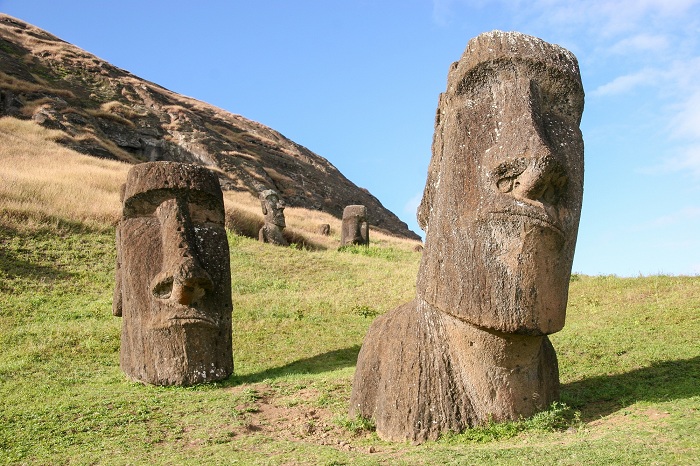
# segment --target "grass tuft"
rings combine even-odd
[[[360,434],[373,432],[376,430],[376,426],[373,420],[359,416],[351,418],[351,417],[344,415],[335,417],[334,421],[337,425],[355,435],[360,435]]]
[[[529,418],[516,421],[502,422],[489,422],[482,426],[477,426],[466,430],[458,434],[447,434],[441,438],[441,442],[452,444],[469,443],[486,443],[510,439],[522,433],[533,432],[552,432],[581,427],[580,412],[574,410],[562,403],[554,402],[547,410],[540,412]]]

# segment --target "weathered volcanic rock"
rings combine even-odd
[[[583,140],[579,129],[584,97],[577,61],[569,51],[528,35],[495,31],[472,38],[459,62],[454,63],[449,71],[447,89],[439,98],[432,157],[418,219],[426,234],[415,300],[374,321],[360,351],[351,398],[350,413],[375,418],[378,434],[385,439],[421,441],[487,421],[513,420],[542,410],[558,398],[559,385],[556,355],[547,335],[559,331],[564,326],[569,280],[580,215],[583,189]]]
[[[286,226],[284,214],[285,205],[280,199],[278,194],[273,190],[265,190],[259,194],[259,197],[264,218],[264,225],[259,231],[259,241],[280,246],[288,246],[289,244],[283,234],[283,230]]]
[[[117,262],[113,309],[114,314],[123,318],[120,354],[121,369],[133,380],[159,385],[190,385],[227,378],[233,371],[231,323],[232,315],[231,283],[228,245],[224,224],[223,198],[217,177],[212,171],[198,165],[169,162],[151,162],[134,166],[129,172],[123,192],[123,216],[117,228]]]
[[[354,245],[358,245],[369,246],[369,225],[366,205],[350,205],[345,207],[343,213],[341,231],[341,246]]]

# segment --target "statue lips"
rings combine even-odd
[[[162,304],[166,307],[159,312],[159,317],[154,318],[151,323],[151,327],[154,329],[166,328],[175,326],[196,325],[214,328],[218,328],[219,324],[215,319],[210,316],[203,313],[194,307],[193,307],[170,302]]]
[[[565,239],[566,235],[557,216],[551,214],[541,205],[534,205],[520,201],[516,201],[515,203],[497,210],[489,211],[486,218],[495,218],[508,220],[514,217],[518,217],[523,218],[526,222],[534,224],[541,227],[547,228],[551,230],[563,239]]]

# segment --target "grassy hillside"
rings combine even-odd
[[[52,140],[68,148],[97,157],[134,163],[151,160],[189,161],[217,168],[223,185],[228,189],[256,194],[265,189],[276,189],[289,205],[326,212],[341,217],[345,205],[366,204],[375,229],[413,240],[421,239],[368,191],[355,185],[327,160],[265,125],[197,100],[173,92],[119,68],[22,20],[0,13],[0,109],[2,114],[33,121],[54,130]]]
[[[288,209],[289,228],[318,247],[314,250],[275,247],[230,233],[233,296],[235,375],[223,383],[187,388],[152,387],[126,381],[118,366],[120,319],[111,316],[114,257],[114,223],[118,214],[117,192],[128,166],[82,156],[52,143],[54,134],[26,122],[0,118],[0,136],[5,143],[0,150],[0,464],[369,464],[697,464],[700,450],[700,277],[659,276],[632,278],[573,276],[566,328],[552,337],[561,364],[562,403],[528,421],[487,426],[418,446],[380,442],[367,422],[347,418],[346,412],[355,361],[364,333],[374,317],[412,298],[419,254],[412,251],[414,243],[374,234],[371,247],[336,252],[338,219],[302,210]],[[257,200],[227,196],[227,207],[256,216]],[[317,223],[331,223],[332,237],[314,235]]]

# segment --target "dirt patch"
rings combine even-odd
[[[279,439],[331,446],[340,450],[351,451],[358,450],[373,454],[378,449],[373,446],[357,446],[358,442],[366,444],[367,438],[371,437],[371,433],[363,429],[351,430],[342,425],[343,416],[336,404],[330,403],[332,407],[322,406],[324,400],[327,396],[327,392],[311,387],[301,388],[290,393],[286,390],[261,383],[230,388],[231,393],[238,401],[234,408],[238,414],[238,425],[232,426],[231,432],[233,436],[259,433]]]
[[[641,414],[646,416],[651,420],[655,420],[662,419],[670,417],[670,413],[666,411],[661,411],[653,408],[649,408],[649,409],[642,411]]]

